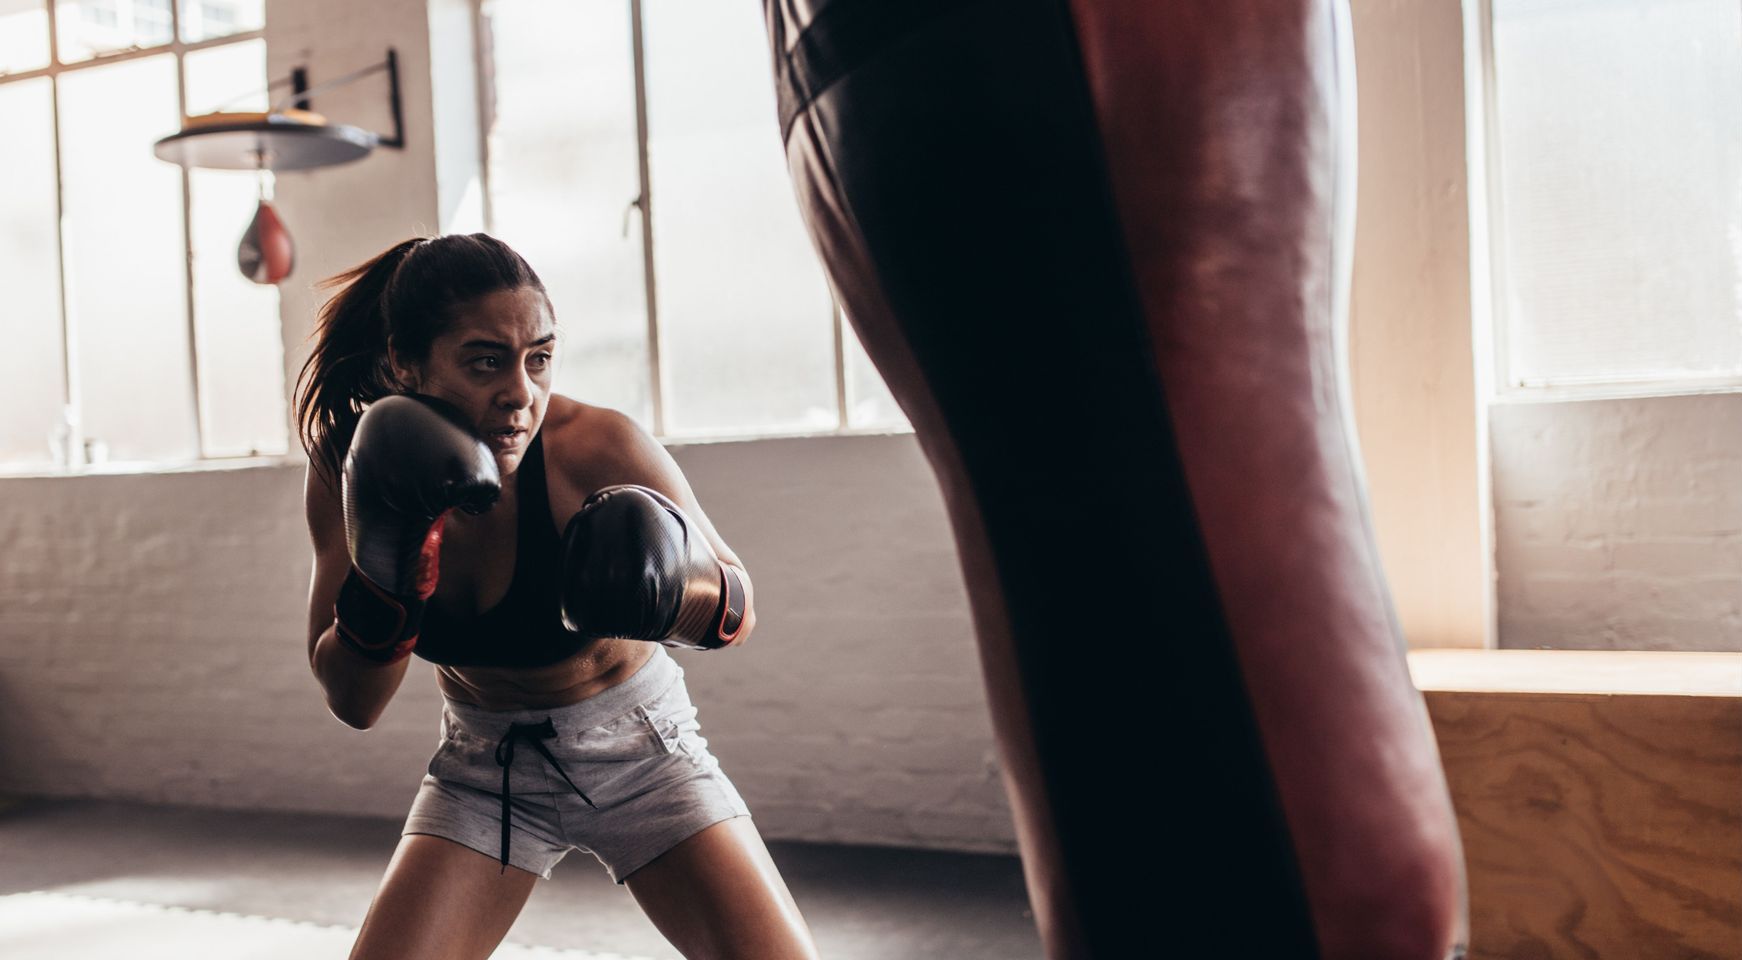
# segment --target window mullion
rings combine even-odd
[[[1516,320],[1507,307],[1504,296],[1507,286],[1505,212],[1500,180],[1502,175],[1497,73],[1493,28],[1493,0],[1480,0],[1476,7],[1479,41],[1478,56],[1480,108],[1482,113],[1478,120],[1482,138],[1481,151],[1484,229],[1480,238],[1485,259],[1480,265],[1486,271],[1486,300],[1481,306],[1487,314],[1486,327],[1490,350],[1487,360],[1491,370],[1490,397],[1514,390],[1510,340],[1511,326]]]
[[[59,65],[57,11],[53,2],[47,4],[50,53],[50,85],[53,153],[55,174],[55,226],[57,250],[57,277],[63,346],[63,411],[62,424],[67,430],[61,467],[68,469],[82,463],[83,442],[75,357],[76,339],[73,323],[73,316],[68,304],[68,285],[66,279],[67,252],[65,230],[66,219],[58,73],[54,72]]]
[[[495,73],[493,47],[494,43],[489,16],[484,11],[484,0],[471,0],[473,49],[477,102],[479,166],[484,232],[495,234],[493,190],[491,181],[493,166],[490,155],[490,132],[494,125]]]
[[[630,0],[630,12],[637,132],[638,169],[640,193],[637,204],[642,222],[644,284],[648,337],[648,350],[654,435],[661,437],[666,435],[668,427],[665,413],[664,366],[661,352],[654,264],[652,198],[648,141],[648,117],[646,91],[642,0]]]
[[[55,0],[44,0],[47,11],[47,19],[49,38],[49,63],[45,70],[52,71],[61,66],[61,61],[58,46],[58,6]]]
[[[204,459],[206,452],[194,285],[194,253],[192,243],[191,208],[191,175],[188,166],[180,165],[180,171],[184,248],[184,284],[191,397],[195,444],[195,459]],[[184,126],[188,115],[186,67],[179,22],[180,2],[171,2],[172,49],[176,62],[178,110]]]
[[[846,353],[845,344],[845,322],[844,308],[831,297],[835,375],[837,410],[837,430],[845,430],[849,425]]]

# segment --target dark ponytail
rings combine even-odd
[[[405,240],[356,267],[321,282],[322,288],[341,288],[322,308],[314,334],[315,345],[299,376],[296,407],[301,442],[315,468],[335,490],[352,434],[364,408],[381,397],[405,391],[390,368],[387,347],[390,342],[402,360],[426,360],[431,344],[448,325],[457,306],[494,291],[530,286],[549,298],[542,283],[523,258],[499,240],[482,233]]]

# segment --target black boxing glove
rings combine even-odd
[[[720,561],[706,539],[675,503],[655,490],[635,485],[617,485],[594,492],[566,525],[562,546],[561,611],[567,628],[586,637],[620,637],[661,642],[668,646],[705,650],[726,647],[739,639],[745,618],[746,592],[738,572]]]
[[[495,503],[501,492],[500,474],[492,451],[474,432],[462,412],[443,400],[419,395],[385,397],[371,405],[358,422],[343,468],[343,507],[345,531],[352,567],[335,604],[338,639],[350,650],[371,660],[390,664],[409,655],[415,646],[423,610],[438,581],[441,534],[447,514],[456,507],[477,515]]]

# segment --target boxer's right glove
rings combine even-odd
[[[442,528],[448,512],[457,507],[475,515],[491,507],[500,495],[501,483],[495,457],[457,408],[434,397],[411,395],[385,397],[371,405],[358,422],[343,468],[343,508],[346,540],[353,565],[335,604],[338,640],[349,649],[368,659],[389,664],[410,655],[415,645],[425,604],[436,588]]]

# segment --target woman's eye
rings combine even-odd
[[[532,356],[528,362],[530,367],[534,369],[542,369],[548,366],[552,359],[551,353],[540,353]]]

